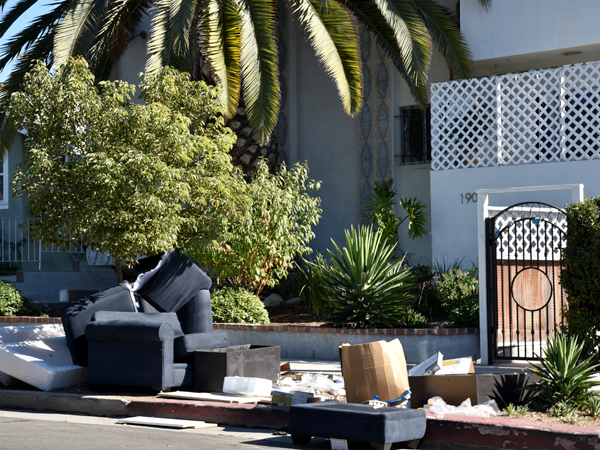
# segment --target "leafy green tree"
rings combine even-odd
[[[59,66],[71,56],[84,56],[90,63],[97,79],[108,79],[113,66],[123,55],[146,14],[152,17],[146,70],[153,74],[166,64],[190,73],[194,79],[211,79],[219,85],[226,105],[224,112],[226,117],[231,117],[239,104],[242,92],[252,128],[261,143],[267,141],[276,122],[279,107],[278,56],[275,33],[278,14],[283,14],[275,0],[200,0],[185,2],[178,0],[148,0],[142,1],[58,0],[49,12],[40,15],[5,45],[0,60],[0,68],[17,59],[17,63],[4,89],[4,98],[19,89],[24,75],[35,60],[43,60],[50,66]],[[453,78],[465,78],[471,75],[470,54],[460,32],[454,14],[433,0],[291,0],[290,5],[320,61],[334,81],[346,112],[353,116],[360,110],[362,98],[362,82],[357,23],[365,26],[376,38],[409,86],[419,105],[427,103],[425,87],[433,45],[437,46],[447,63]],[[16,4],[0,19],[0,36],[29,9],[37,7],[42,0],[15,0]],[[17,128],[9,121],[2,130],[0,150],[7,150]],[[0,111],[0,121],[4,121],[4,112]],[[479,0],[484,5],[491,0]]]
[[[26,143],[28,150],[14,178],[13,189],[17,196],[27,195],[29,212],[39,220],[30,222],[29,234],[45,243],[68,246],[77,238],[86,247],[108,253],[116,259],[118,278],[122,280],[121,263],[133,264],[139,254],[153,254],[174,248],[186,219],[182,211],[191,202],[210,204],[207,199],[227,192],[229,173],[227,169],[228,151],[233,142],[233,135],[215,115],[219,109],[218,93],[203,83],[194,83],[170,69],[155,77],[145,78],[141,89],[148,103],[141,105],[130,102],[136,86],[121,82],[102,82],[97,87],[93,85],[94,78],[83,59],[76,59],[52,71],[39,62],[25,78],[23,90],[12,95],[8,111],[15,124],[27,132]],[[171,109],[159,100],[166,96],[170,102],[184,97],[194,91],[194,104],[190,101],[188,111]],[[169,95],[163,90],[169,85]]]
[[[317,224],[321,213],[319,197],[311,197],[311,192],[319,188],[319,183],[308,178],[308,167],[298,163],[289,170],[283,164],[276,175],[270,174],[266,162],[262,161],[250,182],[246,183],[240,174],[234,183],[239,195],[238,210],[224,210],[222,202],[211,205],[212,214],[202,223],[193,221],[194,217],[203,217],[193,212],[186,235],[187,239],[182,245],[186,253],[212,269],[217,276],[219,284],[243,288],[259,294],[265,286],[273,286],[281,279],[285,278],[293,266],[295,258],[311,251],[308,244],[314,236],[312,226]]]

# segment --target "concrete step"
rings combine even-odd
[[[110,267],[100,266],[89,266],[85,263],[79,263],[75,265],[76,271],[21,271],[17,273],[15,287],[21,291],[24,295],[30,298],[35,302],[56,303],[61,302],[61,297],[60,292],[66,290],[89,291],[98,291],[108,288],[117,284],[116,272]]]

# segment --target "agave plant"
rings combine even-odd
[[[393,261],[394,246],[386,244],[381,230],[374,231],[371,225],[345,231],[346,246],[342,249],[332,240],[336,252],[329,250],[332,266],[324,273],[323,282],[331,296],[327,299],[334,305],[328,311],[328,317],[335,326],[362,328],[391,327],[397,326],[402,320],[412,300],[411,290],[414,284],[411,271],[403,266],[403,259]]]
[[[549,409],[557,405],[575,405],[585,400],[591,387],[600,386],[600,381],[594,380],[593,376],[600,366],[592,364],[591,357],[579,362],[585,344],[578,341],[577,337],[568,338],[563,335],[556,335],[553,339],[549,340],[546,347],[544,356],[534,355],[541,360],[539,364],[531,364],[530,371],[539,376],[541,380],[523,387],[523,388],[532,392],[535,396],[534,400],[538,401],[543,408]]]

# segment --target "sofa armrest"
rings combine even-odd
[[[163,342],[169,340],[173,341],[174,335],[172,327],[166,323],[154,323],[150,322],[146,323],[137,321],[112,321],[108,322],[91,322],[86,326],[85,333],[88,340],[99,341],[118,341],[141,342]]]

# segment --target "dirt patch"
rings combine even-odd
[[[325,318],[317,316],[307,307],[300,303],[287,305],[283,304],[279,306],[267,308],[271,324],[314,326],[324,326],[327,322]]]

